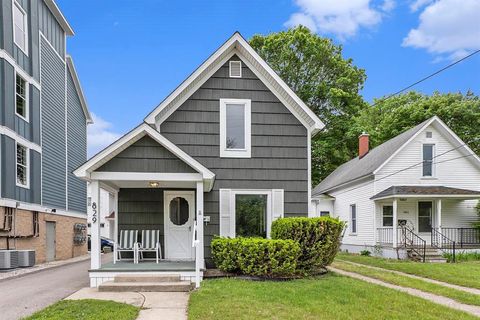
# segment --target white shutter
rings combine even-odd
[[[276,219],[284,217],[284,190],[282,189],[273,189],[272,192],[272,221],[276,220]]]
[[[219,214],[220,236],[225,237],[234,237],[234,231],[232,227],[233,217],[232,218],[233,212],[231,208],[231,189],[219,189],[219,207],[220,211]]]

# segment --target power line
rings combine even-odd
[[[425,77],[402,89],[396,92],[391,94],[386,97],[379,100],[370,106],[372,107],[391,98],[392,97],[397,95],[423,82],[450,68],[471,57],[480,52],[480,49],[471,53],[460,59],[455,61],[448,65]]]

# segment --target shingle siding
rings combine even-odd
[[[86,182],[74,176],[73,171],[86,161],[87,157],[86,150],[87,150],[86,139],[86,118],[82,108],[78,94],[75,88],[73,79],[71,74],[67,71],[67,150],[68,166],[67,170],[68,180],[68,209],[74,211],[83,212],[87,212],[87,205],[85,196],[87,191]]]
[[[42,197],[43,204],[47,206],[52,206],[56,208],[66,208],[66,152],[65,129],[65,64],[59,58],[51,47],[42,38],[41,43],[41,51],[42,65],[41,74],[42,96],[42,177],[43,175],[42,188],[43,192]]]
[[[228,61],[167,119],[160,127],[160,133],[217,175],[213,190],[205,194],[204,213],[212,219],[205,229],[205,257],[210,259],[210,242],[214,235],[219,235],[219,188],[242,189],[285,189],[285,216],[307,216],[308,206],[308,176],[307,130],[276,97],[254,74],[243,62],[242,67],[242,78],[228,78]],[[220,158],[219,117],[219,100],[223,98],[251,99],[252,157],[247,159],[233,158]],[[231,60],[240,60],[235,55]]]

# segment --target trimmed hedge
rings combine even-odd
[[[213,260],[218,268],[223,271],[228,272],[240,273],[246,275],[256,276],[269,278],[280,277],[289,277],[295,274],[297,267],[297,262],[301,250],[299,244],[292,240],[277,240],[257,238],[214,238],[211,243]]]
[[[300,244],[301,252],[297,264],[297,270],[309,273],[315,272],[320,270],[332,263],[335,256],[339,249],[341,235],[345,225],[343,221],[329,217],[312,218],[300,217],[296,218],[284,218],[276,220],[272,223],[271,234],[272,239],[294,240]]]

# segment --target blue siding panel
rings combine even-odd
[[[66,148],[65,125],[65,64],[59,58],[51,47],[42,38],[41,43],[41,57],[42,61],[41,76],[42,94],[41,92],[42,106],[42,184],[42,197],[43,205],[66,209]]]

